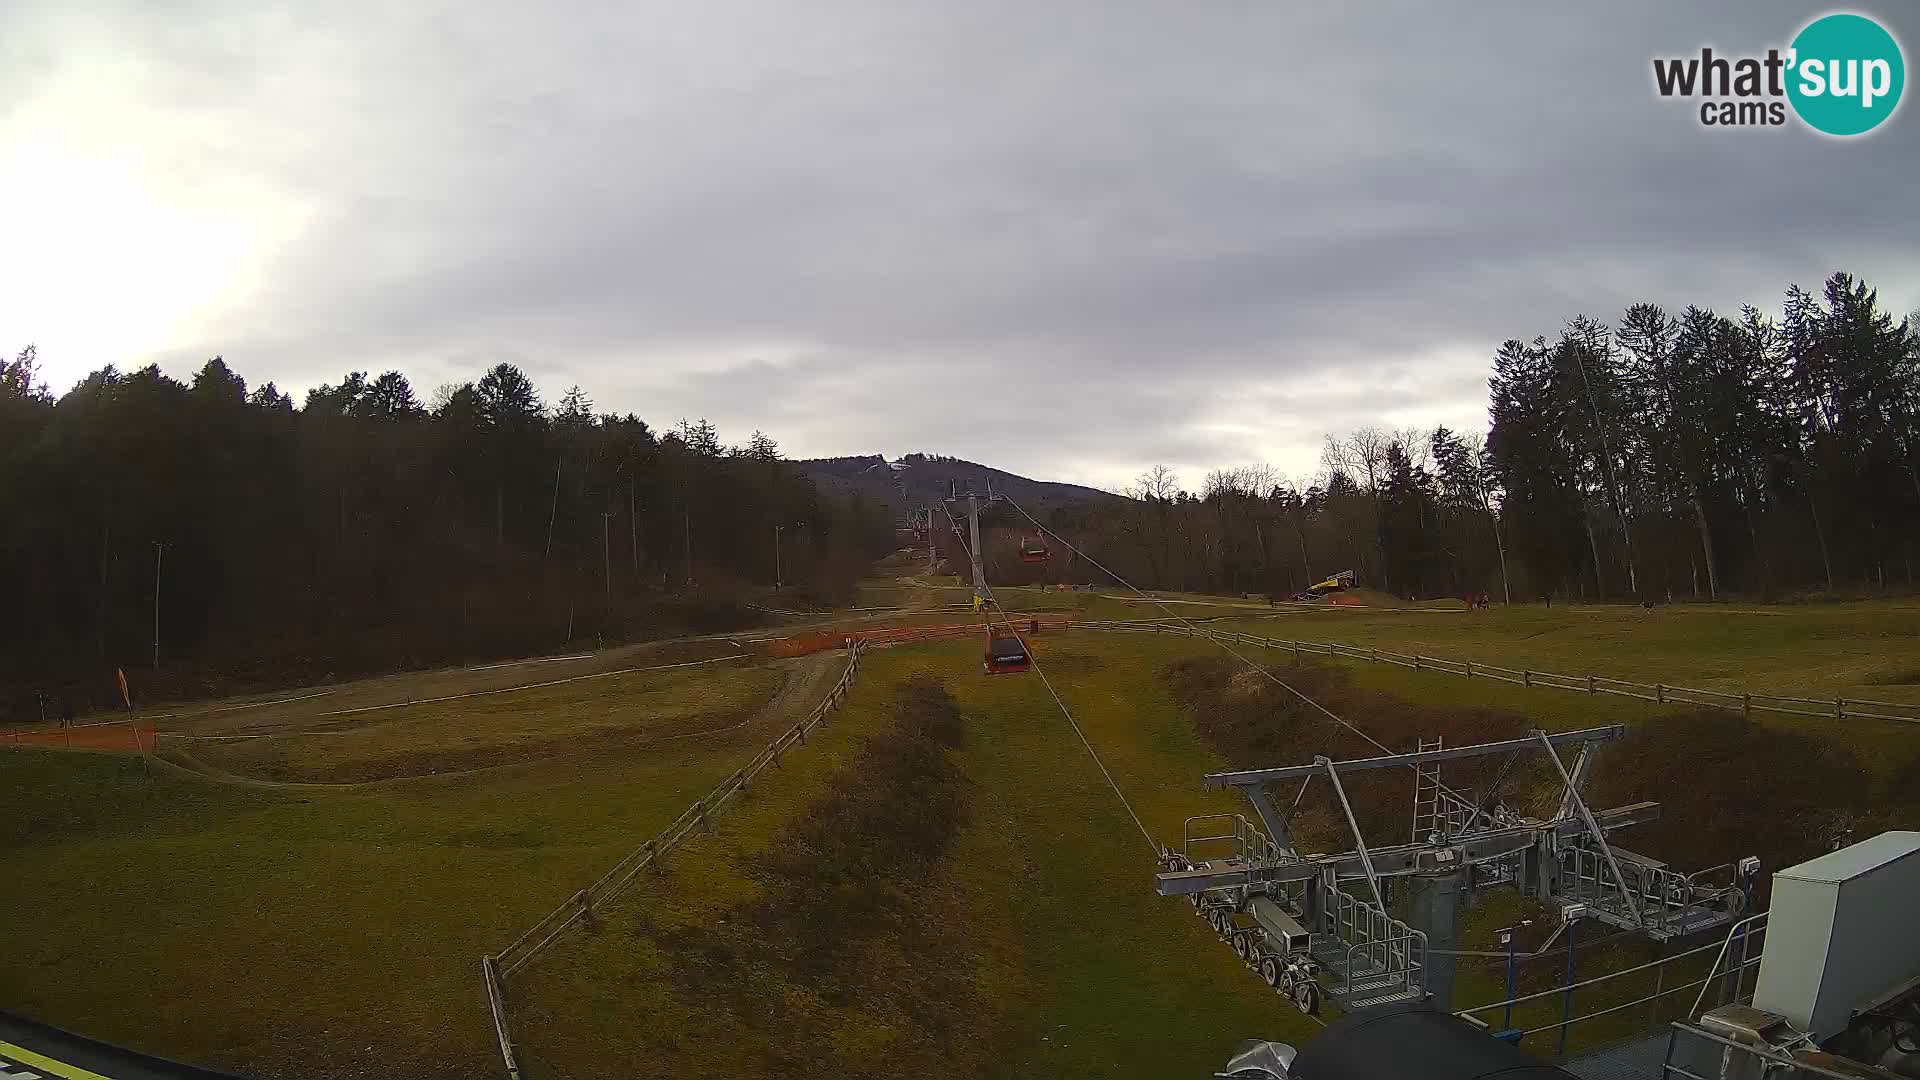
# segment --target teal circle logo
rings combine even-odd
[[[1885,121],[1897,109],[1904,86],[1904,61],[1898,42],[1875,20],[1849,12],[1825,15],[1804,27],[1791,43],[1787,92],[1794,110],[1806,124],[1830,136],[1852,136],[1867,133]]]

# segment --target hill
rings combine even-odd
[[[811,477],[822,494],[857,495],[884,503],[896,512],[927,507],[946,497],[951,486],[979,491],[990,485],[994,491],[1005,493],[1035,514],[1045,509],[1118,497],[1094,488],[1060,482],[1040,481],[961,459],[914,453],[897,460],[905,469],[889,469],[883,456],[875,455],[799,460],[794,462]]]

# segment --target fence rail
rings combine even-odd
[[[1529,687],[1542,687],[1594,695],[1624,696],[1661,704],[1690,704],[1739,712],[1744,716],[1764,712],[1820,717],[1841,721],[1864,719],[1920,724],[1920,703],[1903,703],[1842,697],[1820,698],[1714,690],[1657,683],[1643,683],[1590,674],[1572,675],[1534,669],[1516,669],[1476,660],[1460,660],[1359,647],[1338,643],[1275,638],[1230,631],[1214,631],[1166,622],[1115,621],[1075,623],[1072,628],[1120,632],[1157,633],[1210,638],[1251,647],[1289,650],[1296,660],[1303,655],[1362,660],[1474,678],[1484,678]]]
[[[866,644],[857,637],[847,639],[847,666],[824,698],[800,721],[786,729],[752,759],[691,806],[661,832],[631,851],[594,883],[578,891],[499,952],[482,958],[483,977],[502,1059],[510,1080],[519,1080],[520,1075],[507,1017],[503,986],[517,972],[576,924],[593,917],[595,910],[615,900],[645,868],[657,863],[696,829],[709,829],[712,817],[730,800],[749,789],[754,778],[768,766],[777,766],[787,750],[805,743],[808,736],[826,721],[827,714],[839,705],[853,685]]]

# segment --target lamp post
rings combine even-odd
[[[1498,941],[1506,950],[1506,1005],[1503,1029],[1512,1030],[1513,1000],[1515,996],[1514,931],[1522,927],[1531,925],[1531,920],[1524,920],[1520,923],[1498,931]]]
[[[781,553],[780,540],[784,526],[776,523],[773,527],[774,534],[775,584],[776,591],[782,587]]]
[[[1563,1000],[1563,1018],[1560,1026],[1557,1056],[1564,1056],[1571,1022],[1571,1009],[1573,1001],[1573,986],[1575,974],[1575,958],[1577,921],[1586,915],[1587,909],[1584,903],[1565,904],[1561,913],[1566,926],[1567,942],[1566,987]]]

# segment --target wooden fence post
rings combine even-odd
[[[1416,653],[1414,656],[1414,662],[1413,666],[1414,670],[1419,671],[1421,670],[1421,659],[1420,655]]]
[[[1292,644],[1293,662],[1295,666],[1298,666],[1300,659],[1300,643],[1298,639],[1293,639],[1291,643]]]
[[[1587,685],[1587,692],[1591,695],[1596,694],[1596,680],[1594,676],[1590,674],[1586,679]]]
[[[1751,720],[1752,697],[1750,693],[1742,693],[1742,712],[1743,720]]]
[[[1656,702],[1665,704],[1665,691],[1664,684],[1660,683],[1655,683],[1656,697]]]
[[[1523,686],[1531,687],[1531,673],[1530,669],[1523,669]]]
[[[1473,665],[1471,660],[1467,660],[1465,663],[1465,677],[1471,679],[1473,672]]]
[[[1840,721],[1844,721],[1845,717],[1844,706],[1844,697],[1836,697],[1835,701],[1836,715],[1836,720]]]

